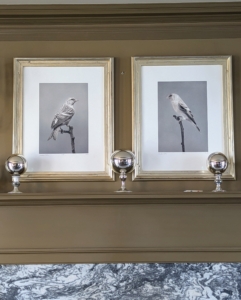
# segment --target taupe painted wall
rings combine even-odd
[[[12,101],[13,57],[84,57],[111,56],[115,57],[115,149],[131,149],[132,145],[132,140],[131,127],[132,123],[131,108],[132,103],[131,94],[131,56],[158,55],[167,56],[189,55],[193,56],[206,55],[233,55],[233,75],[234,97],[235,137],[235,142],[237,181],[226,181],[223,186],[230,191],[235,191],[239,190],[240,184],[240,177],[239,155],[241,144],[238,138],[239,134],[240,122],[239,113],[241,109],[240,104],[240,87],[241,83],[240,76],[241,64],[240,60],[241,56],[241,39],[221,39],[213,40],[188,40],[134,41],[94,41],[72,42],[26,42],[0,42],[1,55],[0,62],[0,84],[1,114],[0,118],[1,122],[1,138],[4,142],[0,156],[1,174],[1,183],[2,191],[7,192],[10,188],[10,177],[4,169],[4,163],[6,159],[12,152]],[[103,193],[116,190],[119,186],[119,182],[83,183],[43,183],[23,183],[20,188],[26,192],[53,192],[57,191],[70,192],[86,192],[90,191]],[[127,181],[128,187],[137,192],[146,191],[158,192],[175,190],[180,191],[187,189],[198,189],[211,190],[213,186],[213,182],[201,181],[191,181],[181,182],[177,181],[137,182],[132,182],[130,174]]]
[[[1,141],[0,160],[0,207],[0,263],[86,262],[137,261],[241,261],[241,193],[240,161],[241,157],[240,123],[241,101],[241,35],[234,38],[225,37],[213,38],[200,39],[204,35],[208,36],[208,24],[204,24],[206,34],[200,30],[196,37],[193,36],[195,32],[190,24],[190,39],[188,31],[184,34],[185,40],[180,37],[174,39],[168,36],[168,31],[164,31],[166,38],[149,40],[145,31],[142,39],[134,40],[129,31],[127,40],[123,39],[124,26],[121,34],[112,40],[90,40],[91,38],[68,40],[65,26],[64,37],[62,41],[51,40],[46,32],[44,33],[48,41],[44,41],[43,35],[38,39],[38,27],[31,27],[30,37],[18,41],[17,31],[11,31],[11,25],[5,32],[14,35],[9,42],[9,35],[4,36],[3,19],[0,19],[0,137]],[[216,196],[205,194],[199,200],[195,196],[186,202],[182,191],[186,189],[202,189],[209,192],[215,184],[211,181],[156,181],[132,182],[129,174],[127,182],[128,187],[139,194],[135,196],[117,197],[113,193],[119,186],[120,182],[60,182],[21,183],[21,190],[26,193],[19,197],[19,201],[4,194],[11,189],[10,176],[5,170],[4,163],[7,157],[12,153],[13,67],[13,57],[81,57],[110,56],[115,57],[115,149],[131,149],[132,142],[131,129],[132,100],[131,95],[131,56],[178,56],[233,55],[234,125],[237,181],[224,181],[223,188],[235,193],[222,196],[222,201]],[[62,202],[58,202],[57,192],[62,194]],[[45,193],[42,198],[30,193]],[[97,194],[95,196],[81,195],[89,192]],[[61,30],[57,29],[58,37],[61,36]],[[72,198],[71,193],[76,194],[74,202]],[[210,35],[217,32],[216,26]],[[161,195],[168,192],[172,194],[167,196]],[[176,34],[171,28],[172,36]],[[145,199],[141,197],[145,192]]]

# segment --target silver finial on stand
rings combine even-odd
[[[132,172],[135,166],[135,156],[132,151],[126,150],[116,150],[116,151],[112,153],[110,161],[111,161],[112,168],[114,172],[120,174],[119,178],[121,179],[121,188],[117,191],[115,192],[132,192],[128,190],[127,191],[125,184],[126,179],[127,177],[127,173],[128,173]]]
[[[222,178],[221,180],[222,174],[223,173],[224,173],[228,166],[228,161],[227,157],[223,154],[219,152],[215,152],[211,154],[210,154],[207,160],[207,167],[209,171],[215,175],[215,179],[214,181],[216,184],[216,189],[211,192],[224,192],[226,191],[221,188]]]
[[[27,162],[25,158],[21,155],[13,154],[6,160],[5,165],[6,170],[11,174],[12,174],[12,184],[14,188],[13,191],[9,192],[10,193],[21,193],[18,188],[20,185],[20,181],[19,179],[21,174],[23,174],[27,169]]]

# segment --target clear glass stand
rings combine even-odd
[[[13,187],[14,187],[12,191],[8,193],[23,193],[21,192],[20,192],[18,188],[20,185],[20,179],[19,181],[20,175],[18,174],[13,174],[12,177],[12,183]]]
[[[222,179],[221,178],[222,174],[220,173],[217,174],[215,174],[215,179],[214,181],[216,185],[216,189],[211,192],[227,192],[221,188]]]
[[[129,190],[127,190],[125,184],[127,176],[126,171],[125,169],[122,169],[119,177],[121,180],[121,188],[115,192],[121,193],[119,192],[132,192]]]

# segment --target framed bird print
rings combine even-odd
[[[93,181],[97,180],[104,181],[113,180],[113,173],[109,164],[109,158],[114,148],[113,139],[113,58],[105,58],[30,58],[14,58],[14,113],[13,136],[13,153],[22,154],[28,162],[28,171],[20,177],[22,181]]]
[[[133,176],[133,180],[178,180],[213,179],[213,175],[207,170],[206,162],[209,155],[214,152],[222,152],[228,157],[229,166],[222,177],[228,179],[235,179],[233,119],[232,85],[231,56],[210,56],[206,57],[132,57],[133,96],[133,150],[136,156],[137,164]]]

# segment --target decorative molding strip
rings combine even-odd
[[[170,253],[170,252],[174,253],[179,252],[177,253],[186,252],[192,253],[199,252],[218,252],[218,253],[222,252],[229,253],[236,252],[241,254],[241,248],[235,247],[209,247],[191,248],[193,247],[185,248],[176,247],[168,248],[144,248],[146,247],[140,248],[98,248],[92,247],[94,248],[69,248],[71,249],[65,248],[54,248],[44,249],[46,248],[36,249],[33,248],[29,249],[0,249],[0,255],[5,254],[67,254],[90,253],[123,253],[121,254],[127,253],[131,254],[132,253],[160,253],[165,252]]]
[[[121,205],[125,206],[134,205],[173,205],[171,204],[185,205],[189,204],[194,205],[198,205],[202,204],[209,205],[241,205],[241,192],[219,193],[187,193],[181,192],[179,193],[167,193],[161,194],[139,193],[134,193],[126,195],[114,194],[115,193],[105,194],[76,194],[48,193],[50,194],[42,193],[24,193],[19,195],[9,194],[0,194],[0,206],[47,206],[66,205],[70,206],[75,205],[99,206],[107,205],[116,206]]]
[[[241,257],[241,253],[240,249],[236,251],[232,249],[220,249],[212,250],[205,249],[205,251],[196,249],[193,251],[173,251],[169,249],[158,251],[147,251],[147,248],[143,251],[124,251],[123,249],[120,251],[102,251],[94,251],[90,249],[84,251],[80,251],[57,249],[53,250],[45,249],[26,250],[20,249],[5,249],[4,251],[0,250],[0,264],[31,264],[35,263],[39,264],[48,263],[119,263],[129,263],[127,262],[136,263],[167,262],[186,262],[240,262]]]
[[[219,262],[217,263],[223,262],[227,263],[228,262],[240,262],[241,257],[241,253],[211,252],[194,252],[196,253],[184,252],[181,253],[177,252],[168,252],[156,253],[118,253],[114,254],[102,253],[84,253],[49,254],[2,254],[0,257],[0,263],[3,264],[56,264],[62,263],[66,264],[79,263],[175,263],[185,263],[210,262],[210,263]]]
[[[62,41],[71,40],[119,40],[144,39],[142,40],[193,38],[234,38],[241,37],[241,3],[208,3],[164,4],[132,4],[128,5],[124,4],[114,5],[52,5],[0,6],[0,40],[58,40]]]
[[[241,3],[237,2],[221,2],[217,3],[211,2],[213,3],[172,3],[128,4],[109,4],[85,5],[41,5],[0,5],[0,16],[7,16],[11,18],[15,16],[19,17],[28,16],[36,17],[37,16],[65,16],[69,17],[74,16],[85,16],[91,18],[94,16],[100,16],[104,17],[109,16],[131,16],[170,15],[182,15],[186,14],[195,15],[202,15],[207,14],[211,17],[210,13],[216,15],[227,15],[231,14],[235,16],[241,14]]]

